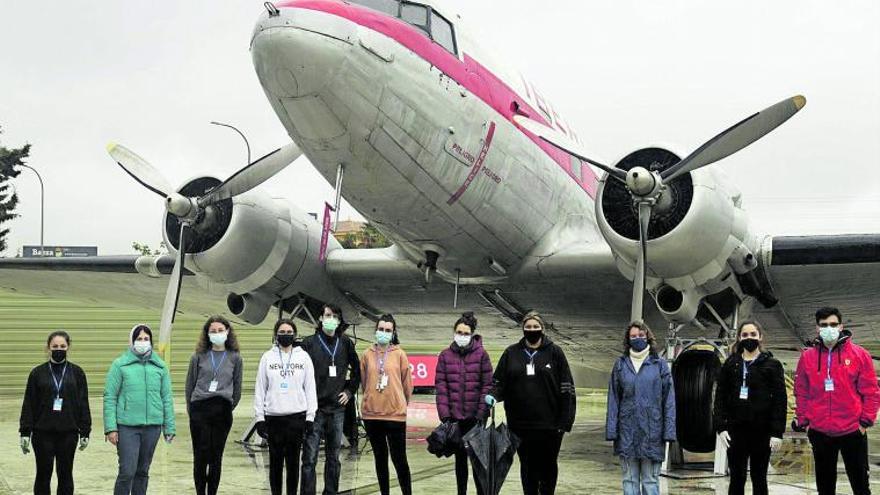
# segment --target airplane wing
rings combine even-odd
[[[836,306],[841,310],[846,324],[853,332],[857,342],[870,348],[873,355],[880,355],[880,234],[857,235],[781,236],[772,237],[772,248],[763,252],[765,266],[769,266],[768,277],[779,301],[777,306],[768,310],[758,310],[758,317],[768,326],[791,328],[801,342],[815,337],[814,311],[822,306]]]

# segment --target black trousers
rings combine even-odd
[[[376,472],[380,488],[381,495],[390,495],[388,460],[390,450],[391,461],[394,465],[402,495],[412,495],[411,476],[406,454],[406,422],[374,420],[364,420],[365,429],[373,451]]]
[[[469,459],[464,444],[455,452],[455,470],[458,495],[467,495]],[[479,423],[474,419],[468,419],[466,420],[459,420],[458,423],[461,434],[463,436]],[[482,487],[476,480],[476,476],[474,476],[477,494],[483,495]]]
[[[286,490],[287,495],[296,495],[299,483],[300,465],[300,455],[303,443],[306,414],[304,412],[285,416],[266,416],[270,466],[269,480],[272,495],[282,495],[283,476],[285,464],[287,469]]]
[[[197,495],[216,495],[221,476],[223,454],[227,438],[233,422],[231,403],[220,396],[191,403],[189,413],[193,452],[193,476]]]
[[[808,435],[813,451],[817,490],[820,495],[834,495],[836,490],[838,452],[842,455],[847,476],[854,495],[870,495],[869,478],[868,447],[867,435],[857,431],[846,435],[833,437],[814,430],[809,430]]]
[[[356,412],[357,396],[352,396],[346,406],[345,411],[345,417],[343,425],[343,435],[349,440],[349,444],[355,449],[357,449],[358,439],[357,410]]]
[[[511,429],[512,432],[520,438],[521,443],[517,450],[520,466],[521,481],[524,495],[554,495],[558,476],[558,468],[557,461],[561,445],[563,434],[555,430],[537,430]]]
[[[36,473],[33,490],[35,495],[49,495],[51,490],[50,485],[54,467],[57,471],[57,495],[69,495],[74,493],[74,485],[72,473],[74,457],[79,437],[78,432],[47,432],[33,431],[32,436],[32,442],[36,463]]]
[[[755,495],[768,495],[767,475],[771,451],[769,447],[770,433],[766,428],[758,428],[746,426],[741,426],[729,429],[730,445],[727,452],[730,472],[729,495],[743,495],[748,471],[750,469],[753,493]]]

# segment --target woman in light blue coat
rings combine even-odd
[[[656,354],[654,335],[644,322],[631,322],[624,334],[624,354],[616,361],[612,370],[608,391],[606,426],[606,439],[614,442],[614,454],[620,456],[623,470],[623,491],[625,495],[659,495],[659,469],[665,457],[666,443],[675,441],[675,406],[674,389],[670,369],[665,359]]]

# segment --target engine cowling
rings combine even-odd
[[[187,245],[186,267],[195,273],[205,284],[209,290],[221,290],[230,294],[227,300],[228,310],[251,324],[261,323],[273,304],[301,293],[320,301],[341,302],[342,296],[333,286],[318,258],[321,235],[321,227],[313,218],[289,204],[272,198],[258,190],[253,190],[207,208],[203,216],[196,221],[189,234]],[[178,191],[185,196],[201,195],[221,182],[213,177],[200,177],[189,182]],[[168,248],[176,253],[179,244],[179,219],[166,213],[164,235]],[[339,245],[332,237],[328,245],[330,249]]]
[[[649,225],[647,246],[648,288],[655,297],[661,312],[669,321],[688,322],[695,319],[703,297],[732,288],[737,292],[736,277],[727,276],[736,268],[736,274],[754,268],[754,254],[758,243],[748,230],[747,216],[740,207],[739,192],[731,188],[716,168],[704,168],[682,176],[667,184],[667,189],[656,205]],[[606,179],[600,184],[596,199],[597,219],[600,230],[612,249],[619,269],[628,279],[633,279],[638,250],[638,213],[630,195],[620,181]],[[662,148],[644,148],[629,154],[617,163],[616,167],[625,170],[638,166],[658,171],[664,170],[679,161],[679,155]]]

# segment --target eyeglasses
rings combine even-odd
[[[822,323],[818,323],[819,328],[838,328],[840,324],[838,323],[831,323],[826,322]]]

